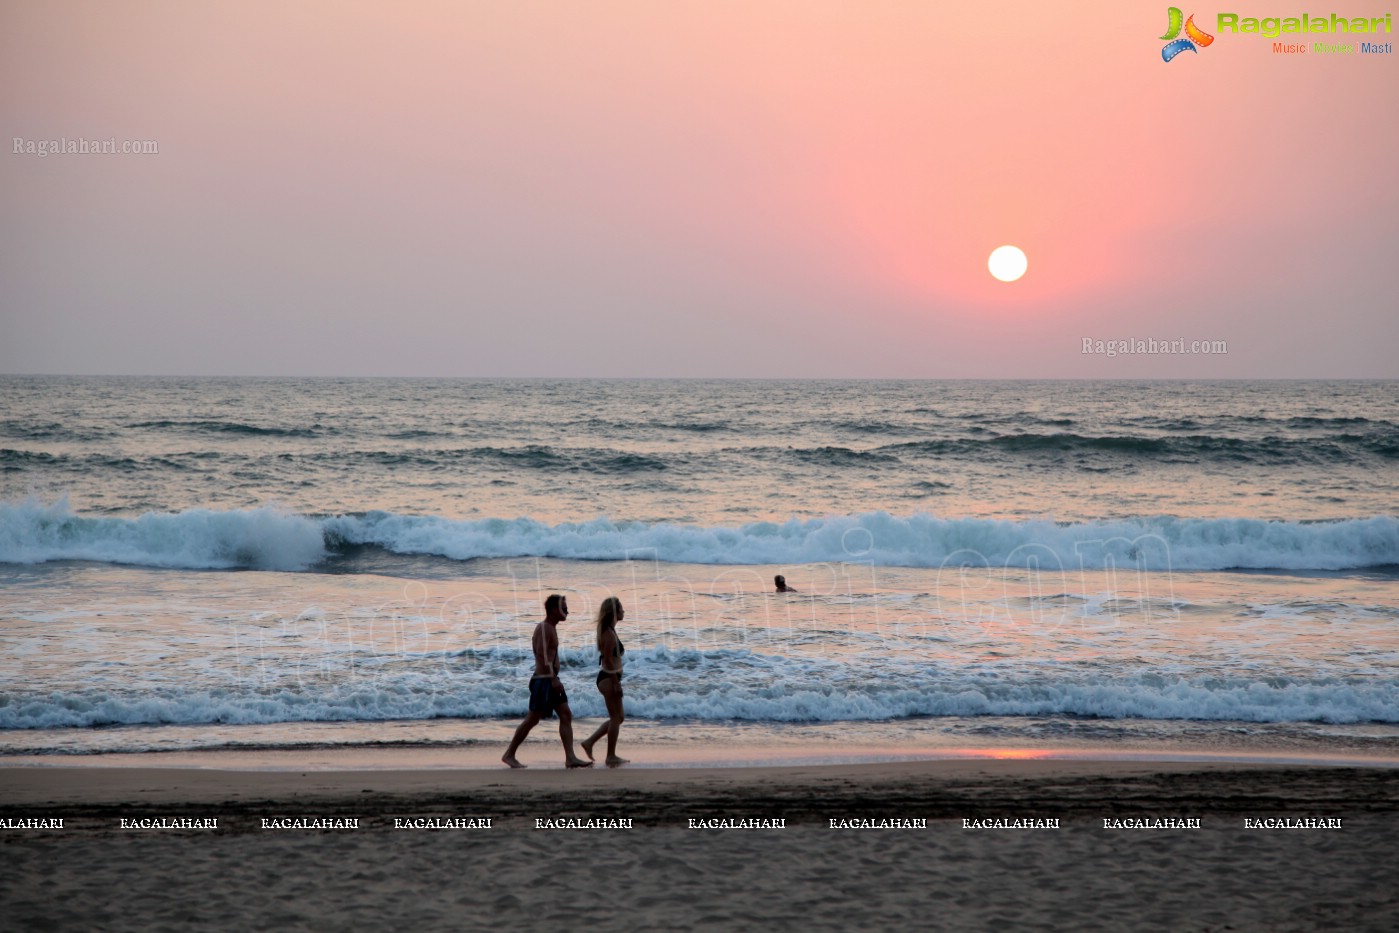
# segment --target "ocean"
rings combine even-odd
[[[608,595],[627,606],[624,753],[731,761],[839,750],[891,757],[1079,746],[1142,753],[1399,758],[1399,382],[1075,382],[259,379],[0,376],[0,753],[13,759],[79,754],[254,750],[268,754],[386,747],[497,756],[525,709],[530,634],[548,592],[567,593],[574,615],[560,627],[564,679],[577,717],[602,717],[590,612]],[[545,725],[525,748],[537,759],[559,757]],[[774,593],[773,575],[782,573],[797,592]]]

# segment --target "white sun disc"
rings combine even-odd
[[[988,268],[991,274],[997,279],[1004,282],[1012,282],[1023,276],[1028,266],[1028,261],[1024,252],[1015,246],[1005,245],[997,248],[991,253],[988,262]]]

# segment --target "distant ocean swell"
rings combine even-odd
[[[1290,436],[1237,437],[1206,434],[1102,435],[1055,432],[997,433],[976,423],[963,430],[977,436],[899,440],[869,448],[832,443],[815,446],[776,444],[719,447],[701,454],[673,450],[663,453],[540,444],[516,446],[407,446],[393,449],[287,450],[250,455],[225,452],[215,455],[253,466],[288,462],[312,465],[330,460],[349,465],[413,464],[446,467],[469,464],[547,471],[618,473],[701,468],[714,456],[742,461],[817,463],[831,466],[904,463],[936,458],[1000,461],[1004,457],[1034,458],[1067,454],[1116,458],[1127,462],[1248,463],[1260,465],[1378,463],[1399,459],[1399,427],[1363,424],[1341,433],[1310,433],[1294,427]],[[78,469],[150,466],[144,458],[113,458],[100,453],[69,454],[0,447],[0,468],[13,472],[33,467]],[[215,437],[294,441],[323,438],[343,433],[318,424],[307,427],[262,427],[230,422],[149,422]],[[56,425],[39,424],[11,430],[10,435],[27,440],[93,440],[89,435],[69,437]],[[924,433],[915,428],[846,426],[845,433],[903,435]],[[435,432],[411,431],[380,435],[388,440],[465,439]],[[177,458],[206,458],[210,451],[194,451],[172,455]]]
[[[900,517],[880,512],[780,523],[762,522],[730,527],[596,520],[551,526],[528,518],[469,521],[378,512],[322,518],[300,516],[273,509],[148,513],[133,519],[77,516],[63,500],[48,503],[32,500],[0,504],[0,563],[31,564],[62,560],[81,560],[167,568],[314,570],[345,549],[368,546],[403,555],[427,555],[450,559],[533,557],[611,561],[633,559],[702,564],[781,565],[852,561],[903,567],[979,566],[1077,570],[1127,566],[1150,570],[1255,570],[1337,571],[1399,565],[1399,519],[1389,516],[1316,523],[1272,522],[1233,518],[1201,519],[1152,518],[1075,523],[944,518],[922,514]]]
[[[1011,453],[1089,453],[1118,456],[1133,460],[1185,459],[1192,462],[1313,463],[1356,461],[1368,454],[1380,459],[1399,459],[1399,430],[1365,433],[1326,434],[1295,438],[1271,436],[1255,439],[1206,435],[1160,436],[1117,435],[1082,435],[1074,433],[1031,433],[1001,434],[985,438],[917,441],[876,447],[875,454],[976,455],[983,450]]]

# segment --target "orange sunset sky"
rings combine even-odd
[[[1271,39],[1216,31],[1216,14],[1384,16],[1387,2],[1279,0],[1184,8],[1216,41],[1163,63],[1167,5],[1135,2],[499,2],[35,2],[0,7],[0,173],[0,372],[274,375],[865,377],[1399,377],[1395,261],[1399,235],[1399,59],[1391,54],[1275,54]],[[1225,340],[1227,354],[1112,358],[1082,354],[1083,337]],[[31,140],[155,141],[156,154],[38,154],[23,151]],[[1029,274],[1007,285],[987,274],[986,255],[1005,242],[1026,250]]]

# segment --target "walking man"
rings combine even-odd
[[[566,598],[559,594],[551,594],[544,600],[545,618],[534,630],[532,644],[535,664],[529,687],[530,698],[527,716],[518,728],[501,761],[512,768],[526,768],[516,757],[516,751],[540,719],[552,718],[557,712],[560,738],[564,747],[567,768],[591,767],[592,762],[579,758],[574,751],[572,729],[572,717],[567,698],[559,673],[557,624],[567,619],[568,611]]]

